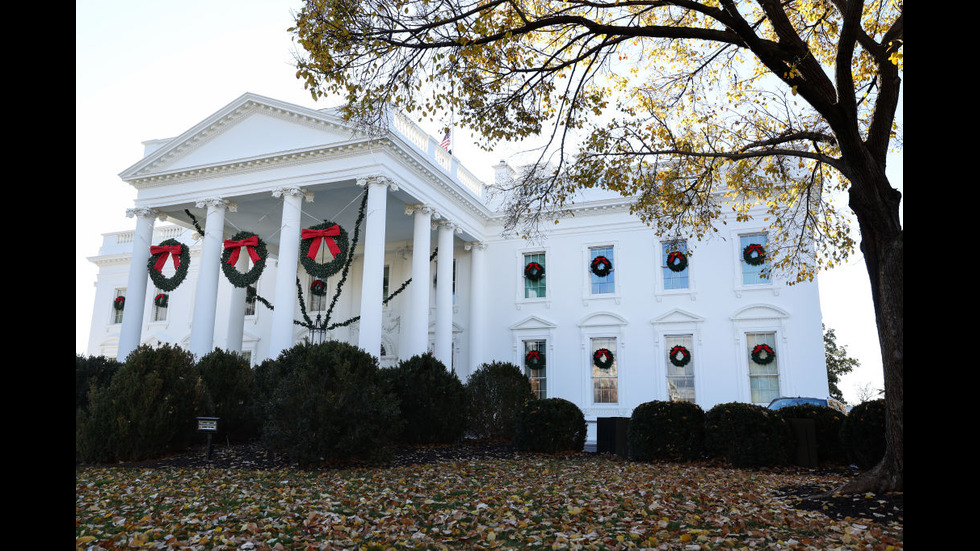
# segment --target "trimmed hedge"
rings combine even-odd
[[[114,374],[122,367],[123,363],[115,359],[102,356],[85,356],[76,354],[76,410],[87,410],[89,403],[90,394],[96,390],[109,385]]]
[[[524,404],[517,417],[515,433],[515,445],[519,450],[550,453],[569,451],[583,451],[587,429],[583,412],[572,402],[559,398],[532,399]]]
[[[840,432],[841,443],[850,462],[865,470],[874,467],[883,457],[886,449],[885,432],[885,419],[886,415],[884,398],[872,401],[864,402],[853,407],[844,421]]]
[[[709,456],[723,458],[736,467],[751,467],[781,465],[787,462],[792,439],[791,431],[782,418],[773,411],[758,405],[743,403],[726,403],[714,406],[705,414],[705,449]]]
[[[405,422],[398,441],[409,444],[454,443],[462,439],[467,426],[466,403],[466,392],[464,386],[455,373],[448,371],[445,365],[428,352],[402,361],[394,368],[382,370],[400,404],[400,417]]]
[[[792,419],[810,419],[814,421],[817,452],[817,457],[820,463],[840,464],[845,460],[846,456],[840,441],[840,432],[846,416],[842,413],[830,407],[807,404],[788,406],[775,410],[778,415],[785,420]]]
[[[198,373],[192,353],[167,344],[155,349],[142,344],[129,355],[108,386],[93,393],[88,412],[76,413],[76,458],[89,462],[130,461],[156,457],[188,447],[196,433],[196,417],[203,415],[210,409],[204,385]]]
[[[525,403],[535,398],[530,382],[517,365],[504,362],[491,362],[483,365],[472,374],[466,384],[466,389],[469,417],[469,433],[479,439],[514,440],[516,429],[517,415]]]
[[[639,461],[689,461],[699,459],[704,452],[705,424],[705,414],[699,406],[693,403],[677,401],[651,401],[639,405],[634,410],[631,417],[628,434],[630,453],[630,458]]]
[[[381,373],[375,358],[367,352],[346,343],[328,341],[321,344],[301,344],[285,351],[276,359],[263,367],[262,382],[272,387],[263,393],[270,397],[264,408],[263,442],[268,449],[286,454],[289,458],[303,465],[325,462],[353,463],[358,462],[380,463],[392,457],[395,439],[401,430],[398,402]]]
[[[247,358],[240,354],[216,349],[201,358],[197,365],[208,392],[212,406],[211,415],[219,417],[218,428],[219,434],[237,441],[249,441],[259,438],[259,424],[255,413],[254,402],[256,398],[255,377]]]

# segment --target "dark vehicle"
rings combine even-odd
[[[806,404],[826,407],[830,407],[847,415],[847,408],[843,403],[835,399],[831,398],[797,397],[780,397],[771,401],[767,408],[774,410],[785,407]]]

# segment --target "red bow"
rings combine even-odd
[[[536,350],[532,350],[528,352],[526,360],[541,360],[540,353]]]
[[[678,251],[675,251],[668,254],[668,263],[672,264],[677,260],[681,258],[683,258],[683,253],[682,253]]]
[[[224,249],[233,249],[229,255],[228,264],[233,266],[237,263],[239,256],[241,247],[246,247],[250,257],[254,264],[262,260],[254,248],[258,245],[258,236],[254,235],[245,239],[236,241],[228,240],[224,240]]]
[[[759,256],[762,256],[764,254],[764,250],[760,244],[750,244],[746,249],[747,254],[755,253]]]
[[[165,264],[168,256],[172,256],[175,269],[179,268],[179,257],[182,252],[182,245],[171,245],[167,246],[151,246],[150,249],[151,255],[159,255],[155,264],[154,265],[154,270],[161,271]]]
[[[313,239],[307,256],[314,260],[320,248],[321,239],[326,242],[328,248],[334,257],[338,256],[341,252],[335,241],[332,238],[340,235],[340,228],[337,224],[325,229],[303,229],[301,233],[302,239]]]

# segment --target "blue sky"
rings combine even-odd
[[[76,352],[85,354],[94,299],[95,266],[85,259],[98,253],[102,233],[134,229],[136,222],[124,216],[136,195],[117,175],[142,157],[142,141],[176,136],[247,91],[313,108],[333,106],[327,103],[314,103],[297,78],[292,63],[294,46],[287,31],[293,22],[291,12],[300,6],[299,0],[176,0],[168,1],[78,0],[76,8]],[[857,387],[869,384],[880,389],[882,374],[867,273],[859,253],[849,263],[819,276],[824,324],[837,330],[838,342],[847,346],[850,354],[860,360],[863,368],[845,378],[841,386],[849,402],[855,400]],[[453,150],[473,173],[487,181],[492,181],[491,165],[500,160],[500,155],[480,156],[478,149],[457,138]],[[902,186],[902,159],[899,155],[888,167],[894,185]],[[426,129],[436,135],[436,127]]]

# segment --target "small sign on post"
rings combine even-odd
[[[197,417],[198,425],[198,431],[207,433],[207,442],[206,459],[210,462],[212,451],[212,435],[216,432],[219,419],[218,417]]]

